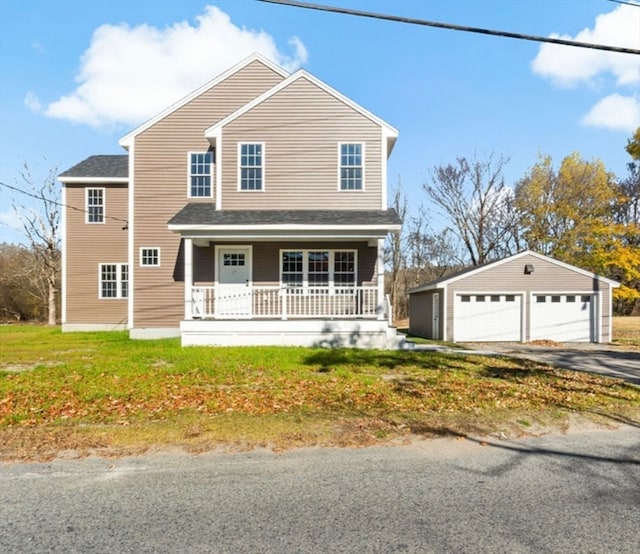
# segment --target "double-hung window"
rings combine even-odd
[[[238,168],[238,187],[240,191],[260,191],[264,190],[264,143],[239,143],[238,159],[239,163]]]
[[[121,264],[116,263],[112,264],[99,264],[99,298],[103,299],[114,298],[128,298],[128,264]]]
[[[345,191],[364,190],[364,143],[341,143],[339,146],[339,190]]]
[[[194,153],[189,153],[189,197],[212,197],[213,151],[210,150],[206,152]]]
[[[104,223],[105,217],[105,188],[88,188],[86,191],[86,207],[85,211],[86,215],[86,223]]]
[[[282,250],[281,255],[281,284],[291,287],[302,287],[315,293],[325,290],[329,291],[338,288],[353,287],[356,283],[356,250]]]

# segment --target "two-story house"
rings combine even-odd
[[[92,156],[60,175],[65,203],[63,246],[63,331],[127,328],[134,339],[181,336],[183,345],[261,344],[390,346],[396,341],[384,292],[383,246],[386,235],[401,228],[397,214],[387,207],[387,159],[399,134],[394,128],[304,70],[290,74],[264,57],[255,54],[124,136],[119,142],[128,154],[112,156]]]

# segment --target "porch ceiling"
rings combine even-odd
[[[385,210],[216,210],[214,203],[189,203],[168,222],[169,230],[189,237],[256,238],[266,240],[284,238],[290,239],[295,238],[384,238],[389,232],[400,230],[401,221],[393,209]]]

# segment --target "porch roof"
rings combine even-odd
[[[169,230],[192,236],[258,233],[283,236],[291,233],[310,232],[315,234],[336,233],[347,236],[356,235],[370,237],[384,235],[389,232],[399,230],[401,226],[401,221],[394,209],[382,210],[216,210],[215,203],[189,203],[168,222]]]

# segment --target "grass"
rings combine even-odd
[[[573,415],[590,415],[605,420],[640,421],[640,388],[620,381],[578,372],[557,370],[529,361],[436,352],[337,350],[271,347],[217,348],[181,348],[178,340],[131,341],[125,332],[62,334],[58,328],[13,325],[0,327],[0,459],[49,459],[67,450],[79,456],[94,452],[117,455],[176,446],[194,452],[215,449],[242,449],[264,446],[276,449],[314,445],[359,445],[408,440],[411,436],[501,432],[509,433],[532,432],[545,425],[564,426]]]
[[[627,349],[636,350],[640,350],[640,316],[627,316],[623,317],[613,317],[613,344]]]

